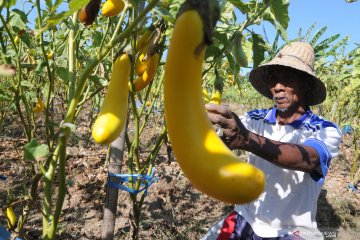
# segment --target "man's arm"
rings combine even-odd
[[[251,132],[246,129],[236,114],[232,112],[226,107],[213,104],[207,104],[206,107],[210,121],[214,124],[220,125],[223,130],[222,140],[232,149],[240,149],[248,151],[274,164],[287,169],[303,171],[309,173],[319,168],[320,164],[319,155],[315,148],[300,144],[295,144],[285,143],[269,139]]]

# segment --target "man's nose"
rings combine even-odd
[[[283,91],[285,88],[285,87],[282,83],[278,82],[277,82],[274,87],[275,92]]]

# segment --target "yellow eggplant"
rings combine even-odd
[[[154,79],[156,72],[157,67],[159,62],[160,57],[159,53],[156,53],[152,56],[151,56],[148,64],[145,71],[143,72],[142,76],[137,77],[134,81],[133,84],[133,90],[135,91],[139,91],[143,89]]]
[[[38,96],[36,106],[32,108],[32,112],[37,113],[39,113],[43,111],[44,109],[44,104],[41,98],[39,97]]]
[[[116,16],[123,10],[125,5],[123,1],[124,0],[108,0],[103,4],[102,9],[102,14],[107,17]]]
[[[13,206],[8,206],[6,210],[6,214],[8,226],[9,229],[14,229],[16,226],[16,216],[14,211],[12,207]]]
[[[201,86],[202,72],[202,65],[205,53],[203,25],[202,19],[197,11],[191,9],[183,12],[176,20],[169,48],[165,69],[164,91],[165,119],[175,156],[184,173],[196,189],[216,199],[229,203],[246,203],[255,199],[264,191],[265,177],[262,171],[250,164],[241,161],[223,142],[216,134],[207,116],[203,103]]]
[[[208,92],[206,88],[203,88],[202,91],[203,101],[204,99],[205,103],[208,103],[210,100]]]
[[[131,64],[129,56],[126,54],[121,54],[116,60],[113,65],[112,73],[110,83],[98,116],[93,126],[92,135],[95,141],[100,144],[108,144],[115,140],[119,136],[121,131],[124,126],[127,117],[128,103],[129,90],[128,83],[130,74]]]
[[[222,100],[222,94],[219,90],[215,90],[212,94],[210,99],[210,103],[214,103],[215,104],[220,105]]]
[[[150,60],[150,58],[148,57],[146,57],[148,51],[149,45],[148,45],[143,48],[142,49],[139,53],[135,63],[135,70],[138,76],[142,76],[142,75],[145,71]]]

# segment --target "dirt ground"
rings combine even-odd
[[[160,240],[171,239],[199,239],[216,220],[231,211],[232,207],[208,197],[193,188],[189,182],[184,176],[176,161],[168,158],[164,145],[156,161],[156,175],[159,179],[149,187],[143,210],[140,235],[140,239],[156,239]],[[67,194],[63,209],[57,239],[81,240],[92,239],[100,239],[102,226],[103,208],[106,188],[107,170],[106,160],[107,154],[107,148],[85,140],[89,138],[89,128],[84,120],[80,122],[67,150]],[[354,156],[351,143],[349,138],[344,138],[339,156],[333,161],[323,189],[319,198],[317,220],[320,229],[325,232],[336,233],[337,237],[328,239],[360,240],[360,192],[351,191],[348,187],[350,168]],[[8,177],[7,181],[0,181],[0,206],[5,206],[8,189],[15,194],[24,194],[29,185],[29,171],[23,161],[23,154],[22,149],[26,141],[21,135],[21,129],[15,120],[6,126],[4,135],[0,137],[0,174]],[[132,207],[128,192],[120,191],[119,193],[117,217],[115,231],[115,239],[130,239],[129,211]],[[39,201],[31,213],[29,220],[25,227],[23,239],[40,239],[41,233],[41,205]],[[0,216],[0,226],[6,226],[5,218]],[[20,204],[14,208],[18,214],[21,209]],[[150,140],[149,136],[145,134],[143,141]]]

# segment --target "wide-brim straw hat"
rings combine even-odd
[[[326,88],[324,84],[320,79],[315,76],[314,65],[314,50],[309,43],[301,42],[293,42],[288,45],[285,45],[280,51],[270,62],[261,65],[251,71],[249,76],[252,86],[260,93],[266,97],[272,99],[272,95],[269,88],[266,84],[266,82],[268,79],[268,74],[274,66],[280,66],[294,72],[298,71],[302,72],[306,77],[300,80],[309,81],[311,89],[306,96],[306,104],[310,106],[318,104],[322,102],[326,99]]]

